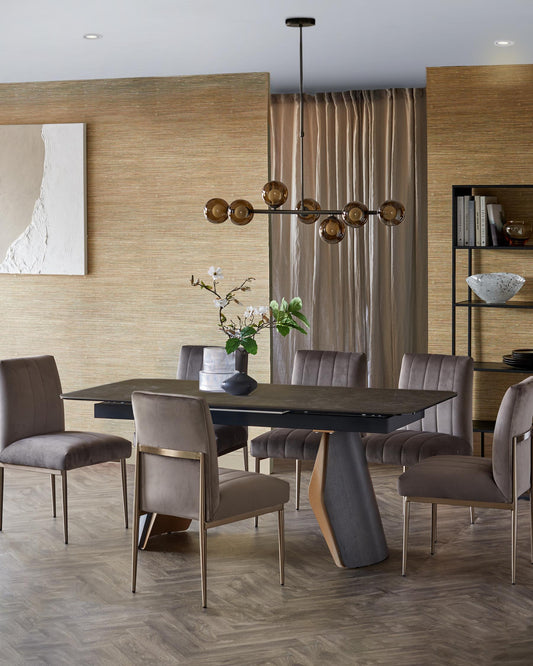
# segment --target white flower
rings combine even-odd
[[[225,298],[221,299],[214,299],[213,303],[214,303],[215,306],[219,308],[223,308],[227,306],[228,304],[228,300]]]
[[[269,315],[270,311],[270,310],[269,306],[259,306],[261,307],[254,308],[254,314],[255,314],[261,317],[264,315]]]
[[[214,281],[223,279],[222,269],[219,267],[215,268],[214,266],[211,266],[208,271],[208,274]]]
[[[244,316],[245,318],[249,318],[253,316],[255,313],[255,308],[251,307],[253,306],[248,306],[244,312]]]

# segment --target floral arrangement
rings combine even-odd
[[[234,319],[228,319],[224,311],[230,304],[241,305],[237,297],[238,292],[246,292],[251,290],[250,283],[256,278],[250,277],[246,278],[242,283],[222,295],[219,291],[219,283],[223,278],[222,269],[211,266],[207,272],[212,280],[212,285],[206,283],[202,280],[191,277],[191,286],[197,286],[209,292],[215,297],[213,303],[218,308],[219,316],[219,328],[228,338],[225,345],[226,353],[231,353],[241,347],[247,352],[253,355],[257,353],[257,343],[254,337],[264,329],[275,329],[283,336],[288,335],[292,329],[307,334],[303,326],[309,327],[309,323],[306,317],[301,313],[302,303],[300,297],[294,297],[288,302],[283,298],[279,304],[276,300],[271,301],[269,306],[247,307],[242,315],[238,316]]]

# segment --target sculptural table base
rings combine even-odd
[[[320,446],[313,470],[309,490],[310,503],[333,559],[338,567],[353,568],[371,565],[386,559],[388,552],[380,515],[363,447],[358,433],[342,432],[323,432]],[[158,514],[148,514],[140,519],[145,521],[140,530],[139,546],[144,549],[148,546],[149,537],[168,532],[183,531],[189,527],[191,520]]]
[[[309,490],[309,497],[312,508],[336,565],[340,567],[352,568],[365,566],[382,561],[388,556],[388,552],[380,515],[361,439],[359,433],[343,432],[323,432],[318,454],[313,470]]]

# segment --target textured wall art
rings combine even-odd
[[[86,271],[86,214],[85,159],[85,124],[70,124],[16,125],[0,125],[0,273],[84,275]]]

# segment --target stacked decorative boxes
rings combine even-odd
[[[203,353],[203,364],[202,369],[199,373],[199,389],[204,391],[217,392],[223,392],[221,385],[223,381],[235,374],[235,363],[234,354],[227,354],[223,347],[205,347]]]

